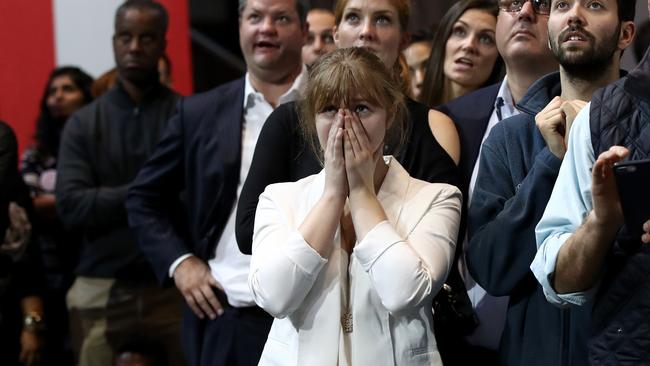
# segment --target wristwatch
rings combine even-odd
[[[25,330],[37,332],[41,331],[45,329],[45,325],[44,321],[42,317],[39,313],[31,312],[24,316],[23,323],[23,329]]]

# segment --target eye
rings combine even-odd
[[[376,23],[380,25],[388,25],[392,24],[392,20],[389,16],[385,15],[378,15],[376,18]]]
[[[353,25],[358,24],[360,20],[360,18],[357,13],[353,12],[349,12],[351,13],[346,14],[345,19],[346,22]]]
[[[256,23],[260,21],[261,17],[258,13],[250,13],[247,19],[252,23]]]
[[[367,113],[365,112],[370,112],[370,108],[366,105],[361,103],[355,106],[355,108],[354,112],[358,114]]]
[[[458,37],[465,37],[466,33],[466,29],[462,26],[458,25],[460,26],[457,26],[453,27],[452,31],[452,35]]]
[[[493,37],[489,35],[485,34],[483,34],[479,36],[479,42],[482,44],[486,45],[491,46],[495,44],[495,41]]]
[[[132,37],[129,33],[121,33],[117,35],[117,39],[120,43],[125,44],[131,43]]]
[[[550,7],[549,1],[541,0],[536,0],[536,7],[541,11],[548,11]]]
[[[313,33],[309,33],[307,39],[307,45],[309,45],[313,44],[313,43],[315,39],[315,35]]]
[[[74,92],[78,89],[73,85],[67,84],[69,85],[64,85],[62,89],[65,92],[72,93],[70,92]]]
[[[154,36],[149,34],[144,34],[146,35],[142,35],[140,41],[144,44],[150,44],[154,42],[155,38]]]
[[[569,4],[565,1],[558,1],[554,4],[553,8],[559,10],[565,10],[569,8]]]
[[[333,105],[327,105],[320,110],[319,114],[335,114],[338,110],[338,108]]]
[[[327,44],[332,44],[334,43],[334,39],[332,35],[330,34],[328,34],[323,36],[323,42]]]
[[[597,2],[593,2],[588,5],[589,10],[590,9],[597,10],[603,9],[604,7],[601,3]]]
[[[285,24],[290,22],[291,18],[289,16],[285,15],[281,15],[277,17],[277,21],[280,23],[284,23]]]

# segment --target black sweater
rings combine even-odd
[[[85,234],[77,274],[85,276],[128,279],[139,282],[154,282],[155,278],[151,268],[139,251],[133,232],[128,225],[125,204],[127,189],[146,160],[151,154],[175,108],[179,96],[162,85],[157,85],[146,93],[141,103],[137,106],[119,84],[104,95],[74,114],[66,124],[62,137],[59,156],[56,191],[58,215],[68,228],[78,229]]]

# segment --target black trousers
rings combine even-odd
[[[185,306],[183,320],[183,346],[189,366],[257,366],[273,320],[271,316],[258,307],[242,308],[235,308],[225,305],[223,314],[213,320],[206,318],[201,320],[191,311],[189,307]]]

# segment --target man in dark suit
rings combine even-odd
[[[542,2],[525,1],[520,9],[515,9],[511,6],[505,8],[499,0],[499,12],[496,29],[496,44],[506,66],[506,76],[501,83],[481,89],[451,101],[438,109],[452,118],[456,124],[461,141],[461,157],[459,165],[461,176],[460,188],[466,198],[464,202],[463,219],[461,223],[461,236],[466,226],[466,216],[479,167],[477,161],[483,142],[487,137],[492,127],[502,120],[519,113],[516,106],[527,90],[539,77],[558,69],[558,65],[548,47],[548,37],[547,33],[548,13],[539,7]],[[458,364],[472,364],[479,361],[483,364],[497,364],[497,351],[504,324],[508,297],[492,297],[474,281],[466,268],[463,255],[461,256],[459,266],[468,290],[468,294],[479,320],[479,326],[466,339],[473,352],[457,352],[458,356],[473,355],[471,360],[459,360]],[[463,237],[463,251],[466,247],[466,238]]]
[[[308,37],[304,6],[297,0],[239,0],[239,23],[240,45],[248,68],[244,77],[205,93],[187,98],[179,103],[177,112],[152,157],[140,172],[129,193],[127,205],[130,223],[137,233],[140,246],[154,268],[160,281],[173,280],[187,302],[183,325],[184,348],[191,365],[257,365],[273,318],[255,305],[247,283],[250,259],[238,251],[234,231],[235,209],[241,187],[247,175],[255,144],[264,121],[277,105],[299,98],[306,71],[301,61],[301,49]],[[179,199],[181,193],[186,209],[184,216]]]

